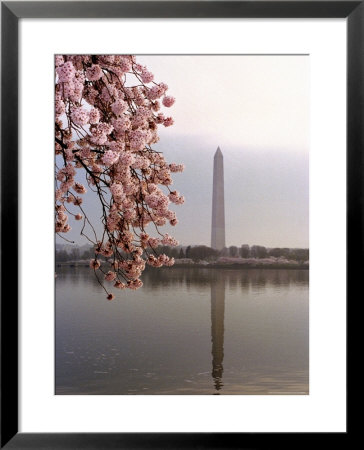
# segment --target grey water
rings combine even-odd
[[[55,394],[90,394],[109,395],[190,394],[300,395],[309,393],[309,270],[180,268],[176,267],[145,270],[142,279],[145,285],[137,291],[118,291],[114,300],[108,301],[90,269],[83,267],[57,267],[56,296]]]

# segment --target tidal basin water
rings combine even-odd
[[[177,268],[148,269],[143,275],[144,286],[137,291],[118,291],[113,301],[108,301],[89,268],[63,267],[57,268],[56,289],[56,368],[55,394],[147,395],[152,394],[308,394],[309,352],[309,291],[308,270]]]

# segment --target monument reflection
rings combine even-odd
[[[212,376],[214,383],[215,390],[219,392],[223,386],[222,378],[223,372],[224,344],[224,321],[225,299],[225,283],[224,279],[218,277],[215,279],[211,280],[211,330],[212,352]]]

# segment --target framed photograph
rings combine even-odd
[[[1,137],[1,371],[1,447],[10,448],[261,448],[275,443],[292,448],[296,440],[327,439],[328,433],[347,446],[347,302],[357,290],[363,269],[362,95],[364,5],[359,1],[291,1],[283,2],[155,1],[71,2],[2,2]]]

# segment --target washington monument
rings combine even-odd
[[[211,247],[218,250],[222,250],[225,246],[225,222],[224,199],[224,181],[223,156],[219,146],[214,156],[213,186],[212,213],[211,243]]]

